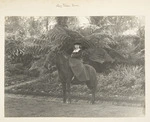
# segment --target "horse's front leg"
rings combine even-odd
[[[63,103],[66,103],[66,83],[63,82],[62,84],[63,94]]]

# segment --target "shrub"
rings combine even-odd
[[[98,92],[103,92],[107,94],[107,93],[112,94],[119,94],[128,95],[126,94],[132,95],[139,94],[143,93],[144,88],[143,85],[145,81],[144,75],[143,68],[142,66],[130,66],[122,65],[118,65],[114,68],[116,69],[111,69],[111,71],[108,75],[102,74],[98,74],[97,79],[98,77]]]

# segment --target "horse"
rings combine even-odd
[[[68,54],[64,53],[58,53],[50,52],[48,55],[44,66],[47,67],[49,66],[50,67],[55,64],[57,68],[60,82],[62,83],[63,95],[63,103],[66,103],[67,99],[70,104],[71,102],[71,94],[70,96],[71,87],[72,83],[71,82],[74,75],[72,71],[70,66],[69,65],[69,58],[71,58]],[[89,80],[87,81],[85,81],[85,83],[90,90],[92,95],[91,99],[91,103],[94,104],[95,102],[95,96],[97,84],[96,70],[91,66],[87,64],[85,65],[87,70],[88,70],[89,76]],[[76,81],[80,84],[82,82]]]

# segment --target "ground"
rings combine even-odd
[[[59,98],[46,97],[32,96],[19,95],[9,94],[5,94],[5,117],[139,117],[144,116],[143,109],[143,107],[137,106],[132,106],[113,104],[110,102],[99,102],[93,105],[90,104],[85,101],[81,101],[75,102],[74,100],[72,104],[66,104],[62,103],[61,99]]]

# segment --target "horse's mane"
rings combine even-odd
[[[64,51],[62,51],[56,54],[56,59],[57,65],[63,65],[68,64],[69,66],[69,59],[71,56],[67,53]]]

